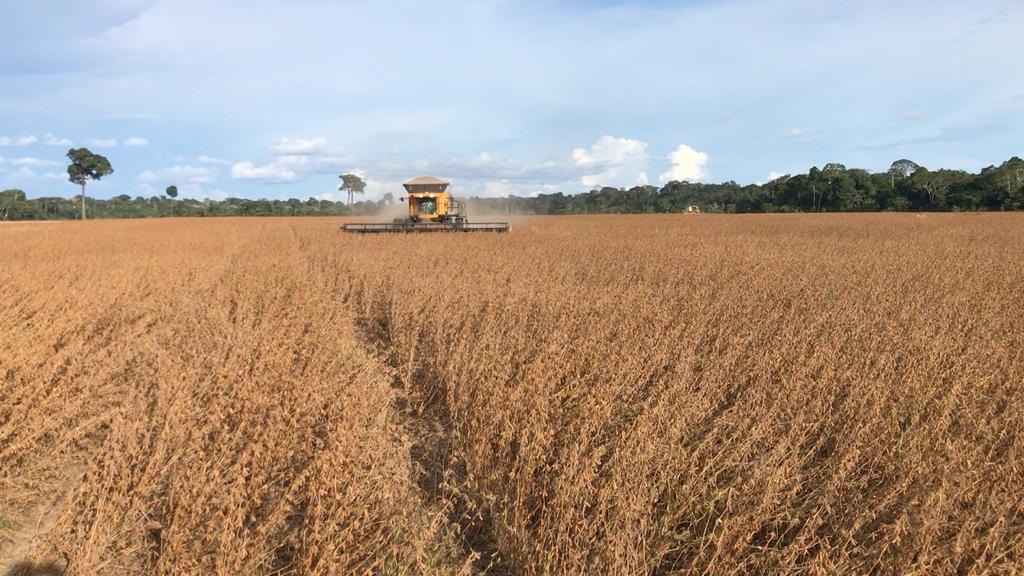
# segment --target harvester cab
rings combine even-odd
[[[465,203],[451,195],[449,182],[430,176],[422,176],[405,183],[406,197],[400,200],[408,204],[408,216],[396,219],[391,223],[365,223],[345,224],[341,229],[346,232],[363,233],[377,233],[442,232],[449,231],[470,232],[474,231],[489,232],[508,232],[509,226],[504,222],[492,222],[470,223],[467,217]]]
[[[407,192],[407,198],[401,199],[408,202],[408,218],[411,223],[430,222],[441,222],[464,223],[466,218],[464,203],[453,198],[449,190],[450,183],[430,176],[416,178],[403,185]]]

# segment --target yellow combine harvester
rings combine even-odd
[[[509,226],[504,222],[494,222],[472,223],[468,222],[464,202],[453,197],[448,189],[450,183],[431,176],[423,176],[407,182],[403,185],[408,194],[402,201],[408,202],[408,217],[395,219],[392,223],[363,223],[345,224],[341,229],[346,232],[361,233],[401,233],[424,232],[508,232]]]

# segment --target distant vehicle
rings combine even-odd
[[[408,203],[408,217],[395,219],[392,223],[356,223],[343,225],[342,230],[346,232],[359,233],[401,233],[424,232],[507,232],[510,226],[505,222],[493,222],[469,223],[464,201],[454,198],[449,190],[449,182],[430,176],[421,176],[403,184],[408,196],[400,200]]]
[[[693,205],[688,205],[685,211],[685,214],[701,214],[701,212],[699,206]]]

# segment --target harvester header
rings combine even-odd
[[[508,232],[509,226],[504,222],[491,222],[469,223],[464,201],[455,198],[449,190],[450,183],[432,176],[421,176],[405,183],[406,197],[401,200],[408,203],[408,217],[395,219],[392,223],[363,223],[345,224],[341,229],[346,232],[363,233],[401,233],[424,232]]]

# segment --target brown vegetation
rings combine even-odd
[[[337,233],[337,220],[264,219],[70,223],[0,229],[0,560],[66,566],[66,573],[383,573],[634,574],[804,572],[818,573],[1015,571],[1024,563],[1024,253],[1024,218],[996,215],[538,217],[521,221],[509,235],[349,236]]]

